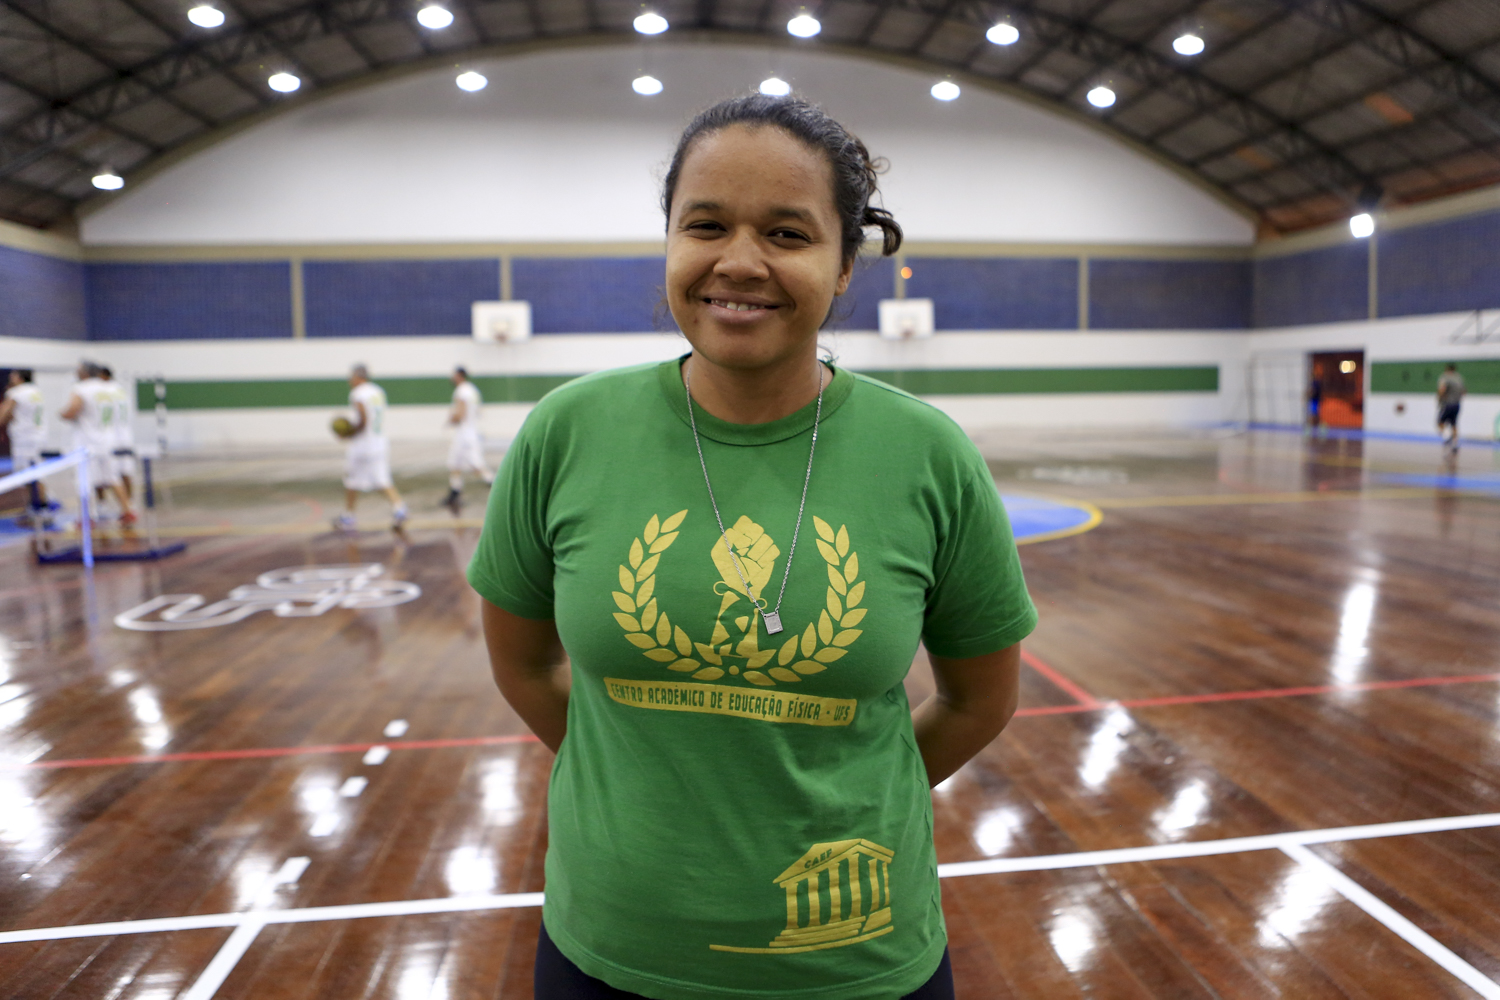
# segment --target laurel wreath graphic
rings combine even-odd
[[[619,566],[620,590],[611,592],[619,611],[613,613],[628,642],[642,650],[645,657],[702,682],[716,680],[730,672],[762,688],[801,681],[803,677],[819,673],[847,654],[847,647],[863,634],[858,626],[869,610],[859,606],[865,594],[865,582],[858,580],[859,562],[857,552],[851,551],[847,527],[842,525],[836,531],[820,517],[813,516],[817,548],[826,564],[829,582],[825,607],[800,635],[795,634],[776,650],[758,650],[758,629],[748,616],[737,619],[748,635],[736,645],[720,627],[715,628],[714,644],[697,642],[658,607],[655,596],[656,572],[661,555],[676,541],[681,523],[687,515],[685,508],[664,520],[653,514],[640,537],[633,538],[626,563]],[[737,664],[725,665],[724,657],[744,657],[746,669],[742,672]]]

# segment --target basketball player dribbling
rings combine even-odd
[[[389,458],[389,445],[384,426],[387,407],[386,393],[370,379],[368,369],[364,364],[357,364],[351,369],[349,404],[354,415],[349,431],[345,434],[346,456],[344,478],[346,511],[332,522],[335,528],[344,531],[356,530],[355,511],[360,493],[378,490],[384,493],[392,506],[392,529],[399,529],[408,518],[407,507],[392,483]]]

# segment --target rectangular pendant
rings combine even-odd
[[[780,633],[783,629],[779,613],[772,611],[762,612],[763,620],[768,634],[773,635]]]

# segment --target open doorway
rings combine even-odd
[[[1362,351],[1323,352],[1310,354],[1309,399],[1319,398],[1318,421],[1326,427],[1362,429],[1365,364]]]

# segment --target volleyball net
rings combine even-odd
[[[16,490],[33,486],[44,478],[64,472],[71,468],[75,470],[79,501],[79,519],[78,524],[81,540],[81,559],[84,566],[92,568],[94,564],[90,500],[89,452],[87,448],[81,448],[12,472],[0,478],[0,495]]]

